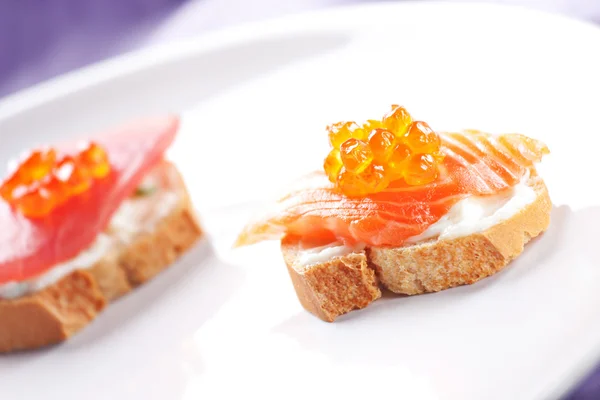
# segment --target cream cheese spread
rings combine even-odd
[[[534,189],[527,185],[528,175],[508,192],[492,196],[472,196],[461,200],[452,207],[449,212],[420,234],[407,239],[406,243],[411,244],[434,239],[441,240],[467,236],[484,231],[510,218],[535,200],[537,195]],[[364,249],[364,245],[350,247],[338,242],[330,245],[308,249],[300,251],[297,262],[304,266],[325,262],[333,258],[343,256]]]

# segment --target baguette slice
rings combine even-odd
[[[326,262],[305,266],[299,264],[298,257],[300,248],[299,239],[287,236],[282,240],[281,249],[299,299],[304,308],[325,321],[332,322],[337,317],[352,310],[363,308],[381,296],[379,285],[395,293],[410,295],[439,291],[460,285],[471,284],[496,273],[521,254],[526,243],[547,229],[550,221],[551,202],[544,181],[537,176],[531,176],[527,183],[537,194],[537,198],[510,218],[482,232],[448,240],[432,240],[396,248],[371,248],[334,258]]]
[[[107,304],[155,276],[170,265],[199,239],[201,231],[183,181],[175,166],[165,161],[149,174],[149,178],[156,186],[154,191],[143,196],[132,197],[123,207],[129,207],[127,220],[130,224],[113,220],[105,233],[110,239],[110,245],[100,259],[89,268],[74,271],[39,291],[13,299],[0,299],[0,352],[5,352],[36,348],[64,341],[90,323]],[[168,199],[169,207],[164,206]]]

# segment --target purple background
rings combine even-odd
[[[297,12],[345,4],[368,2],[367,0],[51,0],[0,0],[0,97],[79,67],[137,48],[193,36],[215,28]],[[513,4],[563,13],[574,17],[600,23],[600,0],[479,0],[485,2]],[[567,400],[600,399],[600,366],[569,395]]]

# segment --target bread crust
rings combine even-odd
[[[524,247],[530,240],[546,230],[550,222],[551,203],[545,183],[538,177],[532,177],[527,184],[536,191],[536,199],[510,218],[480,233],[448,240],[438,240],[396,248],[368,248],[368,256],[382,284],[389,290],[396,293],[409,295],[434,292],[461,285],[474,283],[499,271],[522,253]]]
[[[0,352],[35,348],[63,341],[88,324],[106,306],[106,300],[91,274],[86,271],[75,271],[67,277],[35,294],[12,300],[0,300]]]
[[[38,292],[15,299],[0,299],[0,353],[41,347],[64,341],[93,321],[109,302],[127,293],[137,286],[152,278],[172,264],[176,259],[199,239],[202,233],[182,178],[175,167],[165,161],[159,168],[171,178],[170,187],[176,190],[178,197],[178,203],[166,216],[161,219],[153,232],[138,233],[129,244],[116,247],[89,269],[74,271],[57,282]]]
[[[293,284],[299,299],[304,308],[324,320],[330,322],[334,321],[336,317],[355,309],[363,308],[380,297],[381,293],[374,270],[369,267],[365,251],[356,252],[342,257],[336,257],[326,262],[306,267],[298,264],[297,259],[300,248],[299,239],[292,237],[287,237],[282,240],[282,251]]]
[[[335,258],[325,263],[298,267],[298,238],[287,237],[282,240],[282,252],[300,301],[306,310],[326,321],[330,322],[340,315],[357,308],[365,307],[381,295],[373,296],[369,302],[362,296],[360,303],[346,293],[363,290],[365,282],[370,281],[370,292],[375,293],[373,286],[379,284],[392,292],[409,295],[438,291],[461,285],[474,283],[499,271],[522,253],[526,243],[547,229],[550,222],[551,203],[547,189],[542,179],[534,175],[526,183],[536,191],[536,199],[510,218],[480,233],[448,240],[435,240],[394,248],[368,248],[363,251]],[[344,266],[356,264],[357,257],[368,266],[365,271],[361,269],[362,280],[337,280],[335,285],[320,285],[316,280],[327,271],[327,276],[333,279],[342,274]],[[368,281],[369,269],[375,273],[373,280]]]

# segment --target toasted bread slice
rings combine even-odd
[[[532,175],[526,184],[536,191],[536,199],[510,218],[482,232],[447,240],[432,240],[396,248],[371,248],[334,258],[327,262],[304,266],[298,262],[299,242],[297,238],[287,237],[282,240],[282,252],[299,299],[305,309],[322,319],[331,322],[338,316],[354,309],[364,308],[381,296],[378,284],[395,293],[411,295],[438,291],[461,285],[474,283],[499,271],[522,252],[526,243],[547,229],[550,221],[551,203],[546,186],[541,178]]]
[[[36,348],[60,342],[70,337],[91,322],[108,303],[155,276],[170,265],[199,239],[201,232],[184,183],[175,166],[165,161],[148,175],[156,186],[153,192],[131,198],[125,206],[129,207],[127,221],[131,226],[114,219],[106,233],[112,240],[106,252],[89,268],[73,271],[56,282],[38,291],[13,299],[0,299],[0,352]],[[168,199],[169,207],[164,206]],[[164,197],[167,192],[170,198]]]

